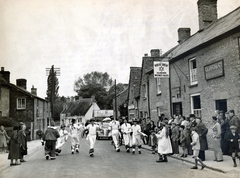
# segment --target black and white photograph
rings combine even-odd
[[[211,178],[240,178],[240,0],[234,0],[32,0],[0,0],[0,178],[73,178],[77,177],[94,178]]]

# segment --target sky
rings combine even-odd
[[[161,49],[163,53],[177,45],[178,37],[177,32],[178,28],[186,27],[191,28],[191,34],[198,32],[198,17],[197,0],[85,0],[0,0],[0,67],[4,67],[4,71],[10,71],[10,82],[16,85],[16,79],[23,78],[27,80],[27,90],[30,91],[33,85],[37,90],[37,95],[43,98],[46,98],[47,83],[46,68],[50,68],[53,64],[55,68],[60,68],[59,85],[59,96],[74,96],[78,94],[74,90],[74,81],[86,74],[95,71],[108,73],[112,79],[119,83],[128,83],[130,71],[130,67],[141,67],[142,62],[142,58],[147,52],[150,56],[151,49]],[[219,19],[240,6],[240,0],[218,0],[217,8]]]

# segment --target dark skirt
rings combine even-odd
[[[16,141],[10,140],[8,159],[20,159],[21,158],[20,147],[19,143],[14,142]]]

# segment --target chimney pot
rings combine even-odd
[[[146,53],[143,55],[146,57],[149,55]]]
[[[37,95],[37,88],[34,88],[34,85],[32,85],[31,92],[32,94]]]
[[[10,81],[10,72],[8,71],[4,71],[4,67],[1,67],[1,69],[0,73],[2,76],[6,81],[7,82],[9,83]]]

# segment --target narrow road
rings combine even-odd
[[[61,178],[72,177],[95,178],[160,178],[158,177],[170,178],[174,177],[181,178],[222,178],[227,177],[227,175],[206,169],[202,170],[193,170],[189,168],[193,165],[183,163],[170,157],[168,163],[156,163],[157,155],[152,154],[147,150],[142,149],[142,154],[137,153],[134,155],[125,152],[124,146],[121,147],[121,152],[116,152],[111,144],[111,140],[96,140],[95,157],[89,157],[88,153],[89,145],[85,138],[81,138],[80,153],[71,154],[70,145],[70,140],[63,146],[61,154],[57,158],[56,160],[45,160],[43,147],[26,157],[27,162],[19,166],[13,166],[6,169],[0,173],[0,178],[36,178],[40,177],[43,178]]]

